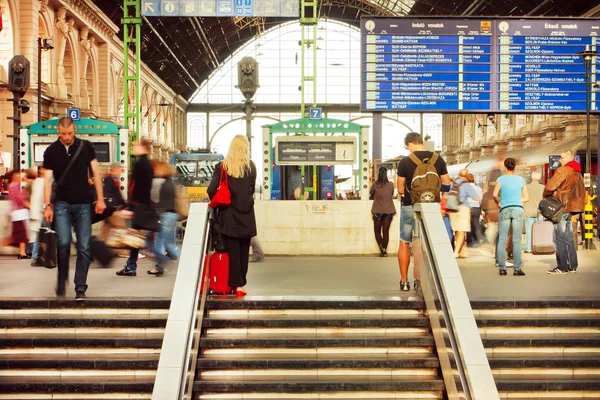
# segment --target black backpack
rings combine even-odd
[[[410,184],[410,191],[411,204],[420,203],[431,203],[435,202],[439,203],[441,198],[441,181],[435,165],[438,158],[438,154],[434,152],[431,158],[427,158],[420,160],[413,152],[408,157],[417,165]]]

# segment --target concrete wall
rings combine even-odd
[[[271,255],[367,255],[379,254],[379,250],[375,240],[372,217],[370,212],[373,201],[257,201],[255,205],[259,240],[265,253]],[[388,249],[390,255],[397,253],[398,245],[399,221],[399,202],[395,202],[397,214],[393,218],[390,230],[390,238]]]

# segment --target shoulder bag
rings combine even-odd
[[[215,194],[209,203],[209,207],[215,209],[228,207],[231,203],[231,195],[230,190],[228,184],[228,177],[226,169],[222,163],[219,181],[219,185]]]
[[[574,192],[577,185],[581,177],[579,176],[572,189],[569,195],[564,203],[552,196],[546,197],[540,201],[538,208],[541,214],[545,219],[550,221],[555,224],[561,221],[567,203]]]

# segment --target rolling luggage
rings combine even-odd
[[[554,224],[549,221],[537,222],[533,223],[532,230],[532,253],[536,255],[547,254],[553,254],[555,250],[553,244],[553,234]]]
[[[210,262],[210,277],[209,294],[226,294],[231,290],[228,284],[229,272],[229,258],[228,253],[215,252],[215,253],[211,255]]]

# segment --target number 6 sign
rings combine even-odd
[[[74,120],[75,121],[79,121],[80,119],[80,109],[78,108],[69,108],[67,111],[67,116]]]

